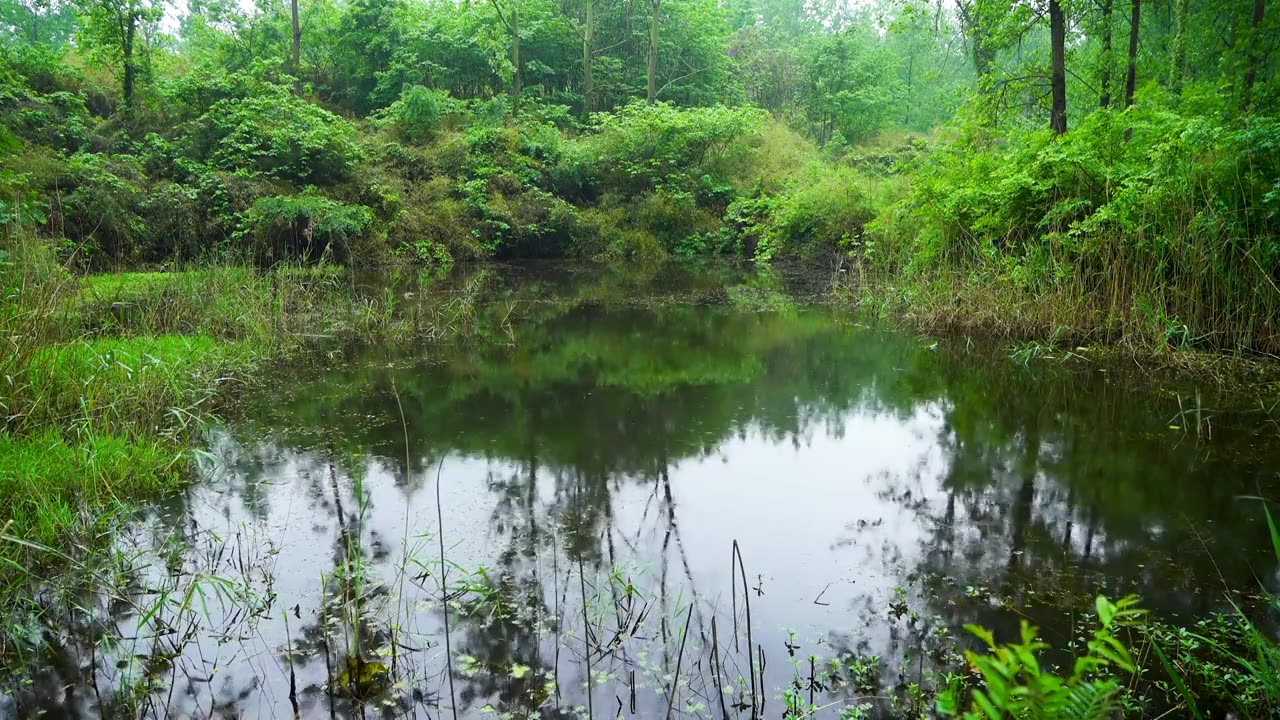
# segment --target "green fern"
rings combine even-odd
[[[1072,720],[1089,720],[1113,716],[1121,710],[1119,700],[1120,684],[1113,680],[1093,680],[1067,689],[1063,704],[1054,717]]]
[[[1077,658],[1070,676],[1064,678],[1041,669],[1038,656],[1048,645],[1036,639],[1037,630],[1024,621],[1021,625],[1021,642],[998,645],[991,632],[970,624],[967,629],[986,644],[988,652],[982,655],[967,650],[966,659],[983,683],[970,692],[970,710],[960,713],[962,688],[953,687],[939,697],[937,710],[944,715],[961,716],[968,720],[1002,720],[1007,717],[1022,720],[1098,720],[1115,715],[1119,710],[1120,683],[1114,678],[1117,672],[1132,673],[1136,669],[1127,648],[1113,633],[1113,628],[1127,624],[1141,615],[1136,598],[1128,597],[1114,603],[1099,595],[1096,604],[1100,625],[1087,645],[1087,653]]]

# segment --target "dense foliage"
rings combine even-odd
[[[885,0],[853,6],[792,0],[503,1],[457,4],[443,0],[293,0],[289,4],[112,0],[44,3],[0,0],[0,197],[5,231],[44,235],[73,269],[206,259],[448,263],[469,258],[575,256],[615,259],[720,253],[763,261],[820,255],[896,278],[898,287],[999,287],[1020,298],[1005,315],[1021,318],[1027,307],[1072,307],[1048,320],[1024,318],[1024,334],[1057,333],[1280,353],[1280,121],[1277,117],[1276,16],[1262,0],[1147,5],[1057,0]]]

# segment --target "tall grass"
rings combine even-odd
[[[485,324],[475,305],[484,281],[469,284],[445,302],[418,292],[417,279],[392,278],[391,290],[362,291],[344,269],[329,267],[279,267],[264,271],[235,266],[195,267],[172,272],[140,272],[75,278],[57,261],[51,243],[18,229],[9,233],[0,247],[0,464],[0,632],[0,666],[40,639],[19,629],[34,626],[29,617],[41,614],[42,589],[74,582],[107,553],[115,523],[138,501],[179,488],[194,470],[192,449],[207,421],[229,404],[265,363],[287,361],[318,348],[353,342],[412,342],[475,332]]]
[[[865,265],[892,278],[897,302],[936,324],[965,324],[1033,338],[1062,327],[1075,337],[1160,349],[1197,348],[1280,357],[1280,230],[1274,210],[1274,178],[1280,169],[1272,146],[1276,123],[1272,118],[1255,118],[1227,126],[1212,112],[1201,114],[1168,98],[1152,97],[1122,118],[1099,110],[1062,138],[1045,131],[1021,131],[997,142],[973,127],[956,128],[948,142],[918,162],[908,195],[882,211],[870,228]]]

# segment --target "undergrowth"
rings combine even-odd
[[[196,446],[206,425],[229,406],[266,363],[288,362],[302,354],[351,342],[410,343],[479,332],[491,319],[476,310],[475,296],[484,285],[467,286],[447,300],[392,289],[364,290],[333,266],[277,267],[267,270],[222,266],[99,276],[73,277],[55,258],[52,243],[18,230],[0,246],[0,285],[6,290],[0,306],[0,518],[0,597],[7,632],[0,632],[0,666],[15,658],[30,657],[41,636],[18,631],[33,626],[30,618],[43,612],[44,590],[74,583],[73,576],[89,572],[109,548],[116,525],[138,502],[180,489],[193,473]],[[434,281],[415,277],[406,282],[392,278],[391,287]],[[514,308],[506,307],[501,319],[504,323]]]

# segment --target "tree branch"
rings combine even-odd
[[[688,78],[699,73],[706,71],[709,68],[700,68],[681,76],[675,78],[669,81],[656,91],[655,96],[660,94],[672,84]]]
[[[498,4],[497,0],[490,0],[500,20],[508,30],[508,32],[513,32],[512,27],[503,14]]]

